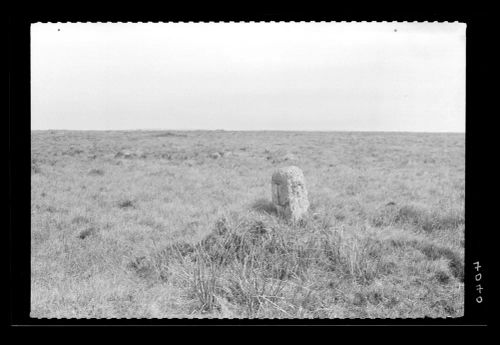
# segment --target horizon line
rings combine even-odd
[[[145,131],[175,131],[186,132],[205,131],[220,132],[224,131],[229,132],[324,132],[328,133],[333,132],[355,132],[378,133],[414,133],[437,134],[465,134],[467,131],[413,131],[403,130],[399,131],[395,130],[308,130],[300,129],[302,130],[274,129],[244,130],[242,129],[170,129],[166,128],[156,129],[145,128],[133,129],[59,129],[52,128],[48,129],[29,129],[32,131],[75,131],[82,132],[86,131],[109,132],[122,132]]]

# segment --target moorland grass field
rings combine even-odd
[[[31,131],[31,316],[39,318],[167,318],[171,317],[290,318],[355,318],[458,317],[463,315],[465,134],[453,134],[338,132],[132,131]],[[290,224],[277,216],[271,201],[271,176],[276,167],[295,165],[303,170],[311,204],[307,217],[297,224]]]

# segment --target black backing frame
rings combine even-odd
[[[203,325],[429,325],[487,325],[489,321],[488,315],[490,285],[488,253],[486,249],[488,232],[491,228],[485,215],[481,182],[485,183],[482,176],[485,161],[478,152],[487,147],[481,126],[487,114],[491,112],[488,101],[494,100],[488,77],[494,56],[491,37],[493,20],[486,9],[478,11],[466,11],[455,6],[441,11],[435,8],[385,9],[379,8],[370,11],[329,9],[294,11],[290,10],[236,11],[220,10],[176,11],[172,9],[161,11],[151,9],[146,13],[134,8],[125,13],[117,13],[116,9],[86,13],[81,9],[68,10],[64,13],[67,8],[51,9],[13,9],[9,18],[8,48],[9,52],[9,104],[8,127],[9,169],[9,195],[8,266],[10,282],[9,287],[9,325],[14,326],[113,325],[118,326]],[[33,319],[29,318],[30,304],[30,84],[30,24],[38,22],[130,22],[160,22],[283,21],[457,21],[467,23],[466,40],[466,145],[465,223],[465,314],[463,318],[443,319],[314,319],[290,320],[258,319]],[[478,295],[474,263],[480,261],[482,293]],[[481,304],[476,301],[479,296],[483,297]]]

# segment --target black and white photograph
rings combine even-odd
[[[39,319],[380,319],[460,318],[464,316],[466,72],[466,23],[458,22],[211,22],[122,23],[36,22],[30,26],[31,227],[30,232],[30,318]]]

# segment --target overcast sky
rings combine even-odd
[[[291,130],[465,132],[465,24],[453,23],[383,23],[258,23],[80,24],[33,24],[31,28],[31,129],[90,129],[95,130],[156,129]]]

